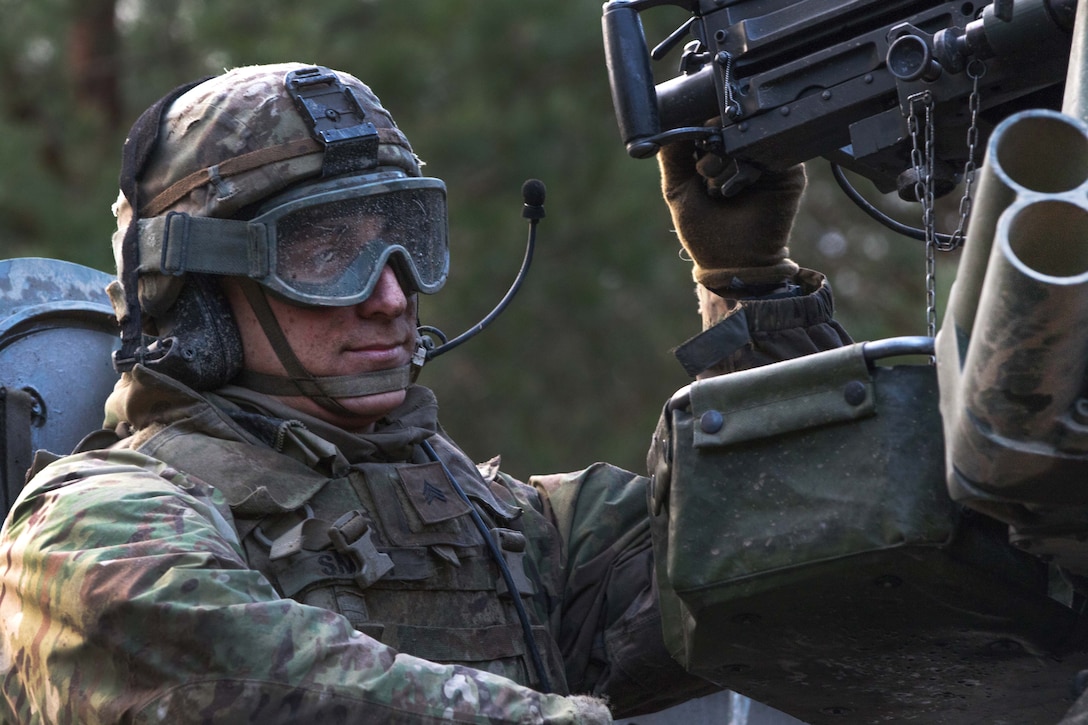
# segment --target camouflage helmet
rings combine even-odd
[[[321,174],[325,149],[313,139],[313,131],[284,88],[286,76],[310,71],[315,78],[331,72],[323,68],[292,63],[237,68],[195,86],[176,99],[162,118],[159,140],[140,176],[141,217],[157,216],[168,211],[185,211],[195,216],[224,218],[297,182]],[[373,92],[356,77],[337,71],[334,78],[352,91],[368,121],[379,130],[378,165],[398,167],[413,176],[420,176],[420,164],[407,140]]]
[[[146,243],[148,223],[174,215],[213,219],[246,219],[267,200],[306,184],[372,176],[420,177],[420,161],[374,93],[356,77],[317,66],[289,63],[238,68],[175,92],[143,114],[126,141],[126,154],[141,156],[137,162],[123,163],[120,195],[113,209],[118,223],[112,241],[119,277],[109,291],[121,323],[139,317],[141,331],[159,338],[150,356],[164,372],[198,389],[211,389],[229,381],[241,367],[241,347],[231,314],[216,283],[195,266],[181,272],[165,268],[165,253]],[[367,142],[351,143],[350,130],[365,125],[369,128]],[[123,348],[119,368],[149,359],[143,354],[125,357]],[[181,347],[172,356],[168,347]],[[139,247],[138,262],[132,248]]]

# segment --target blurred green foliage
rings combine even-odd
[[[438,391],[445,427],[478,460],[500,453],[513,475],[575,469],[603,459],[640,471],[653,425],[667,396],[688,381],[669,350],[699,330],[688,264],[681,260],[659,192],[656,164],[627,157],[616,130],[600,40],[600,3],[491,0],[328,0],[322,3],[216,0],[0,0],[0,64],[7,87],[0,97],[0,256],[56,256],[111,271],[109,244],[120,147],[128,126],[144,108],[176,84],[242,64],[299,60],[347,70],[372,85],[429,166],[449,186],[454,270],[443,294],[422,301],[423,321],[455,335],[481,319],[503,295],[521,260],[527,224],[521,218],[520,186],[527,177],[541,178],[548,186],[547,210],[532,274],[515,302],[493,327],[424,370],[422,381]],[[856,210],[831,183],[821,161],[811,163],[810,186],[796,228],[793,258],[829,273],[837,293],[841,318],[859,339],[924,332],[923,254],[920,243],[894,237]],[[647,35],[659,40],[686,17],[666,9],[646,15]],[[880,201],[897,213],[917,214],[888,200]]]

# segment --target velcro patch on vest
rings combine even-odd
[[[271,562],[270,569],[283,596],[293,598],[301,591],[316,584],[340,583],[346,585],[354,583],[363,591],[375,582],[367,583],[359,578],[359,566],[347,555],[331,549],[323,551],[300,553],[286,560]],[[391,550],[387,552],[394,565],[391,571],[387,569],[379,579],[384,582],[425,581],[435,575],[435,565],[424,548]]]
[[[432,463],[398,467],[398,476],[403,490],[421,520],[429,525],[462,516],[469,512],[469,505],[459,496],[439,463]]]

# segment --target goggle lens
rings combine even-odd
[[[332,199],[292,210],[275,219],[275,260],[273,274],[280,292],[301,302],[313,304],[352,304],[368,297],[385,265],[392,261],[414,292],[435,293],[445,282],[449,261],[444,190],[432,187],[404,188],[361,196]]]

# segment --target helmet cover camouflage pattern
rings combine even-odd
[[[175,100],[163,116],[158,142],[139,177],[140,216],[155,216],[174,210],[195,216],[227,218],[293,184],[321,175],[323,154],[320,150],[271,162],[228,176],[217,173],[223,163],[249,153],[314,137],[311,128],[286,91],[284,81],[288,73],[312,67],[298,62],[236,68],[195,86]],[[377,158],[380,166],[398,168],[409,176],[420,176],[420,162],[390,115],[370,88],[348,73],[335,72],[341,83],[353,92],[370,123],[383,132]],[[143,274],[140,287],[141,308],[152,317],[163,314],[175,301],[183,280]],[[132,214],[128,200],[122,194],[113,208],[118,221],[112,244],[120,278],[122,271],[122,242]],[[200,172],[207,172],[209,179],[175,200],[167,191],[171,186]],[[112,294],[116,305],[123,302],[121,294]]]

